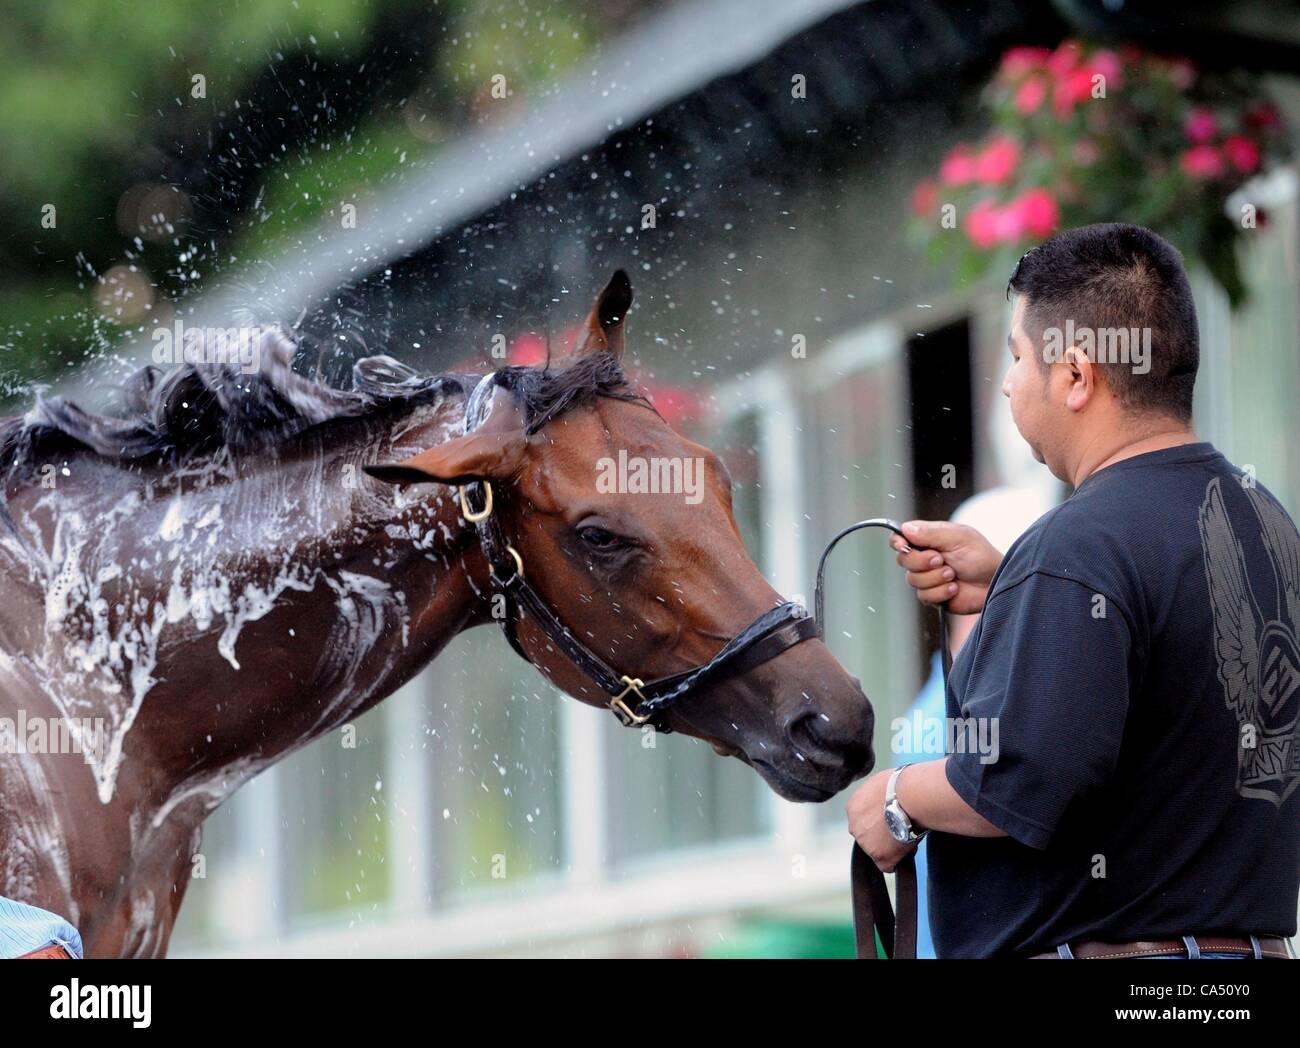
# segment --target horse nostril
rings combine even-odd
[[[862,738],[847,734],[837,734],[833,723],[827,715],[814,709],[806,709],[792,716],[786,723],[785,734],[789,744],[820,763],[837,764],[857,769],[871,758],[871,740],[869,732]]]

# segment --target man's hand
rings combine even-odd
[[[867,778],[851,797],[846,806],[850,833],[882,872],[891,873],[898,864],[916,846],[903,844],[893,837],[885,823],[884,808],[888,780],[894,769],[885,769]]]
[[[890,544],[898,552],[897,563],[906,569],[906,582],[915,589],[920,600],[928,604],[946,604],[949,611],[955,614],[974,614],[982,611],[989,584],[1003,556],[982,534],[969,526],[939,521],[910,521],[902,525],[908,543],[896,535],[891,537]]]

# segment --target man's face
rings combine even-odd
[[[1046,462],[1045,454],[1050,447],[1053,414],[1048,396],[1049,366],[1040,359],[1040,346],[1025,328],[1025,295],[1017,295],[1008,340],[1008,347],[1012,360],[1003,382],[1002,391],[1009,400],[1012,417],[1019,431],[1029,446],[1035,459],[1040,462]]]

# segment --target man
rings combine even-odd
[[[1291,518],[1246,468],[1238,469],[1191,431],[1192,397],[1199,356],[1196,312],[1179,254],[1159,236],[1132,225],[1104,224],[1063,232],[1023,257],[1009,283],[1015,306],[1009,343],[1012,361],[1003,386],[1017,427],[1038,460],[1075,492],[1031,526],[1003,557],[974,529],[940,522],[909,522],[897,559],[921,600],[982,617],[953,666],[947,714],[998,727],[996,760],[958,743],[943,760],[873,775],[848,803],[850,831],[882,870],[890,871],[928,830],[931,920],[938,956],[1197,956],[1285,957],[1294,932],[1300,875],[1300,537]],[[890,777],[895,778],[891,820],[884,817]]]

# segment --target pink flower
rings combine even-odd
[[[1248,174],[1256,170],[1259,166],[1261,158],[1261,152],[1259,146],[1251,139],[1242,135],[1234,135],[1228,137],[1223,144],[1223,154],[1235,169],[1242,173]]]
[[[978,181],[988,184],[998,184],[1006,181],[1014,172],[1020,158],[1020,150],[1018,144],[1010,137],[1002,136],[995,139],[984,149],[975,162],[975,175]]]
[[[1000,207],[991,200],[980,201],[967,214],[965,229],[972,243],[982,251],[1000,244],[1017,242],[1028,236],[1042,239],[1054,232],[1059,222],[1059,208],[1053,195],[1044,188],[1034,188],[1027,191],[1007,205]]]
[[[1187,150],[1181,158],[1180,165],[1183,171],[1191,177],[1208,179],[1219,176],[1223,170],[1223,160],[1218,150],[1210,145],[1197,145]]]
[[[1060,219],[1059,207],[1055,198],[1049,190],[1041,187],[1036,187],[1028,190],[1010,204],[1008,209],[1015,213],[1015,221],[1022,231],[1028,233],[1031,237],[1040,239],[1049,236],[1055,231]]]
[[[1047,87],[1041,77],[1035,76],[1027,79],[1017,88],[1014,98],[1014,105],[1018,113],[1027,116],[1038,110],[1047,96]]]
[[[919,217],[927,217],[933,214],[938,203],[938,188],[932,180],[927,179],[918,184],[914,189],[911,196],[911,204],[913,213]]]
[[[1093,71],[1084,65],[1071,71],[1056,82],[1053,98],[1053,109],[1059,115],[1066,115],[1077,105],[1090,99],[1093,91]]]
[[[1025,74],[1043,67],[1052,54],[1047,48],[1022,46],[1008,49],[1004,54],[1001,61],[1001,73],[1008,78],[1016,79]]]
[[[952,149],[943,160],[940,171],[940,178],[944,185],[951,186],[958,186],[967,184],[975,180],[975,161],[968,146],[961,144]]]
[[[541,336],[534,334],[524,334],[514,339],[507,352],[508,361],[512,364],[531,366],[544,362],[546,358],[546,342]]]
[[[1105,77],[1108,91],[1122,86],[1122,66],[1118,55],[1112,50],[1102,49],[1093,54],[1088,63],[1093,73],[1100,74]]]
[[[1203,107],[1195,107],[1189,111],[1185,121],[1185,132],[1188,139],[1191,143],[1202,144],[1210,142],[1218,132],[1217,120],[1211,111]]]
[[[977,248],[987,249],[996,245],[1001,240],[999,208],[990,200],[982,200],[968,212],[965,224],[967,235]]]
[[[1078,66],[1082,57],[1082,48],[1078,42],[1071,40],[1066,40],[1049,57],[1046,63],[1050,72],[1058,78],[1063,77]]]

